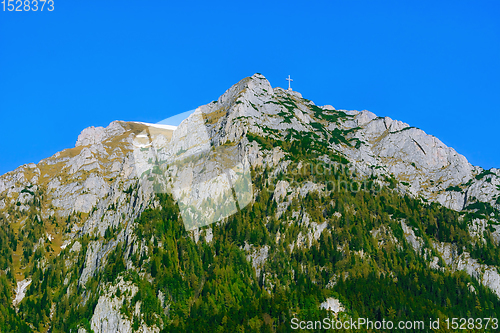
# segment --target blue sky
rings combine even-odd
[[[330,104],[337,108],[366,110],[406,122],[436,136],[468,158],[471,163],[487,168],[500,166],[500,1],[313,1],[309,2],[279,1],[184,1],[180,3],[169,1],[69,1],[55,0],[55,10],[51,12],[0,12],[0,119],[3,139],[0,148],[0,175],[22,164],[38,161],[74,144],[81,130],[89,126],[107,126],[112,120],[132,120],[156,122],[214,100],[233,84],[259,71],[268,78],[273,86],[287,87],[285,78],[290,74],[294,80],[293,88],[319,105]]]

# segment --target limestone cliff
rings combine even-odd
[[[82,130],[74,148],[67,149],[35,164],[24,165],[0,177],[0,217],[2,222],[10,224],[17,236],[33,218],[46,229],[28,250],[47,249],[47,259],[62,256],[66,266],[76,268],[62,283],[69,298],[77,294],[82,305],[96,297],[96,302],[88,327],[81,326],[79,332],[91,329],[95,332],[159,332],[164,324],[162,315],[146,321],[139,302],[128,316],[123,304],[130,304],[139,287],[136,283],[121,277],[114,283],[101,283],[92,289],[93,278],[113,263],[116,251],[122,251],[125,267],[148,281],[154,278],[134,263],[133,256],[148,262],[148,243],[160,247],[156,238],[144,239],[136,232],[137,220],[146,209],[161,207],[154,193],[170,192],[179,205],[190,205],[189,215],[182,215],[186,228],[197,244],[201,236],[208,245],[212,240],[212,230],[197,227],[213,223],[221,224],[230,215],[249,204],[260,194],[248,181],[243,182],[246,192],[233,191],[239,175],[250,175],[250,170],[269,170],[268,177],[278,179],[281,174],[306,166],[306,161],[296,162],[294,141],[314,148],[317,160],[325,165],[347,169],[361,179],[372,177],[378,184],[426,202],[435,202],[453,210],[482,214],[468,230],[475,242],[485,242],[485,230],[493,229],[493,236],[497,244],[500,237],[497,218],[500,207],[500,169],[485,170],[470,164],[465,157],[424,131],[388,117],[379,117],[368,111],[335,110],[332,106],[317,106],[296,92],[275,88],[259,73],[234,85],[215,101],[200,107],[174,130],[136,122],[114,121],[107,128],[93,127]],[[494,266],[482,265],[445,243],[425,244],[405,222],[401,220],[405,238],[416,252],[424,256],[432,269],[464,270],[500,296],[500,279]],[[267,221],[278,219],[298,201],[311,194],[329,190],[328,184],[313,180],[296,185],[284,180],[276,181],[272,201],[277,207],[276,215],[267,217]],[[293,217],[299,227],[288,249],[309,248],[320,240],[322,233],[330,232],[327,221],[316,221],[305,210],[293,211]],[[27,247],[17,246],[13,256],[14,275],[19,286],[14,302],[17,307],[21,302],[35,266],[44,271],[48,268],[46,258],[21,259]],[[264,271],[271,247],[247,245],[241,246],[267,291],[271,291],[278,282],[273,274]],[[370,231],[377,242],[399,242],[386,227]],[[327,301],[320,306],[335,312],[344,311],[339,301]],[[154,295],[162,303],[162,310],[167,317],[169,306],[161,292]],[[291,235],[278,232],[275,237],[276,245]],[[487,217],[479,208],[485,204],[493,210]],[[336,211],[331,220],[341,219],[342,214]],[[365,259],[365,254],[359,250],[355,255]],[[440,255],[445,265],[437,265]],[[90,290],[98,290],[98,295],[90,295]],[[201,218],[208,222],[196,225]]]

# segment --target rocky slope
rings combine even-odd
[[[0,177],[0,222],[9,229],[17,245],[12,247],[12,263],[2,267],[4,274],[11,273],[13,286],[18,285],[13,304],[23,314],[36,296],[35,286],[30,290],[29,281],[45,281],[48,270],[59,269],[55,263],[61,260],[66,275],[59,281],[64,291],[58,298],[76,301],[82,307],[87,306],[90,316],[78,325],[79,332],[158,332],[169,324],[169,309],[172,304],[161,290],[155,291],[153,297],[161,310],[150,319],[142,310],[137,295],[142,279],[153,283],[151,251],[162,247],[162,239],[156,236],[146,239],[138,231],[138,220],[146,210],[163,208],[157,194],[169,193],[178,205],[185,229],[196,244],[204,243],[211,247],[214,230],[239,211],[259,200],[263,189],[251,181],[255,174],[265,170],[265,184],[273,184],[269,204],[276,205],[276,212],[263,218],[266,223],[276,219],[285,226],[297,220],[298,230],[291,235],[285,227],[272,232],[273,245],[288,241],[289,254],[314,247],[326,233],[332,233],[331,221],[341,220],[345,214],[337,210],[327,221],[295,206],[307,197],[332,190],[324,179],[325,168],[363,182],[370,178],[378,187],[387,187],[402,197],[406,195],[425,204],[433,202],[455,211],[476,216],[466,230],[473,244],[499,241],[500,169],[484,170],[469,163],[466,158],[424,131],[387,117],[379,117],[368,111],[335,110],[332,106],[317,106],[296,92],[275,88],[259,73],[237,83],[215,101],[200,107],[176,129],[143,123],[115,121],[106,128],[87,128],[79,135],[76,145],[36,164],[25,165]],[[500,296],[500,277],[493,263],[480,263],[451,242],[430,241],[415,235],[416,227],[406,225],[402,218],[404,239],[398,239],[389,228],[368,230],[378,244],[408,242],[428,263],[430,269],[465,272]],[[271,293],[280,282],[277,274],[268,268],[270,246],[250,244],[250,240],[239,248],[245,253],[264,289]],[[117,252],[123,257],[123,264],[127,271],[137,273],[138,278],[126,278],[123,273],[110,281],[101,278],[109,267],[115,267]],[[53,302],[45,326],[28,316],[23,317],[34,331],[58,330],[50,321],[63,307]],[[322,168],[308,173],[308,180],[295,182],[279,178],[285,173],[301,170],[312,161]],[[321,308],[343,311],[345,307],[336,299],[321,300]],[[328,286],[333,286],[338,277],[333,276]],[[355,256],[366,258],[363,252],[356,252]],[[134,309],[123,310],[134,302]],[[54,295],[61,293],[54,285]]]

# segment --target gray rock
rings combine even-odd
[[[104,295],[100,296],[91,320],[91,328],[96,333],[114,333],[118,332],[123,333],[132,333],[132,318],[128,318],[121,314],[120,310],[124,301],[127,300],[129,303],[138,290],[138,287],[130,282],[124,282],[121,278],[115,285],[108,285]],[[136,332],[151,333],[157,333],[161,330],[156,326],[148,327],[141,319],[141,324],[139,328]],[[120,291],[120,296],[116,296],[119,289]],[[140,317],[140,312],[136,314]],[[138,302],[139,306],[140,308],[140,302]]]
[[[332,312],[336,314],[336,313],[345,311],[345,309],[339,300],[334,298],[327,298],[325,302],[321,303],[320,306],[321,309],[325,309]]]

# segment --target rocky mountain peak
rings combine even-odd
[[[114,121],[105,128],[101,127],[96,127],[92,126],[84,129],[78,137],[75,147],[92,145],[98,143],[100,143],[109,138],[113,136],[117,136],[125,132],[124,128],[120,125],[119,121]]]
[[[257,73],[248,78],[243,79],[234,85],[230,88],[222,95],[221,95],[217,101],[219,106],[223,107],[227,107],[234,103],[239,99],[245,99],[252,95],[260,95],[264,94],[273,93],[273,90],[269,82],[262,74]]]
[[[276,288],[291,288],[299,281],[312,281],[308,288],[322,287],[329,289],[339,283],[366,276],[365,269],[381,262],[380,267],[388,267],[380,248],[395,257],[412,249],[424,259],[414,261],[440,274],[446,270],[463,270],[500,296],[500,277],[494,266],[480,262],[460,248],[433,237],[449,237],[441,231],[453,222],[448,242],[459,236],[477,245],[499,244],[500,170],[472,166],[465,157],[424,131],[388,117],[379,117],[370,111],[338,110],[329,105],[318,106],[297,92],[273,87],[263,75],[255,74],[233,85],[215,101],[199,107],[176,128],[147,123],[115,121],[106,127],[89,127],[82,131],[74,147],[60,152],[35,164],[25,165],[0,177],[0,222],[10,234],[0,239],[4,244],[14,244],[10,250],[12,263],[0,273],[10,271],[16,295],[13,304],[22,314],[35,300],[48,298],[34,293],[52,272],[58,274],[52,288],[61,301],[46,309],[43,319],[49,322],[52,317],[65,318],[73,302],[86,311],[86,326],[79,322],[79,332],[107,332],[126,331],[159,332],[162,326],[169,325],[171,313],[187,313],[175,307],[189,289],[187,310],[203,296],[206,279],[218,280],[224,272],[215,263],[227,253],[241,261],[235,271],[245,273],[245,282],[234,286],[237,296],[249,282],[270,296]],[[367,181],[387,190],[379,197],[377,192],[332,187],[326,181]],[[319,307],[337,312],[346,310],[335,298],[317,301]],[[358,270],[337,271],[336,263],[366,265]],[[422,221],[440,223],[419,228],[414,217],[432,210]],[[305,269],[302,263],[290,265],[295,256],[317,260]],[[337,169],[330,179],[316,172],[318,166]],[[185,266],[198,251],[207,251],[191,266]],[[224,294],[224,302],[235,302],[229,292],[212,294]],[[170,288],[180,281],[182,291],[173,293]],[[435,214],[441,214],[451,220],[438,221]],[[380,271],[379,276],[392,276],[393,271]],[[151,292],[153,282],[159,289]],[[279,277],[282,269],[288,275]]]

